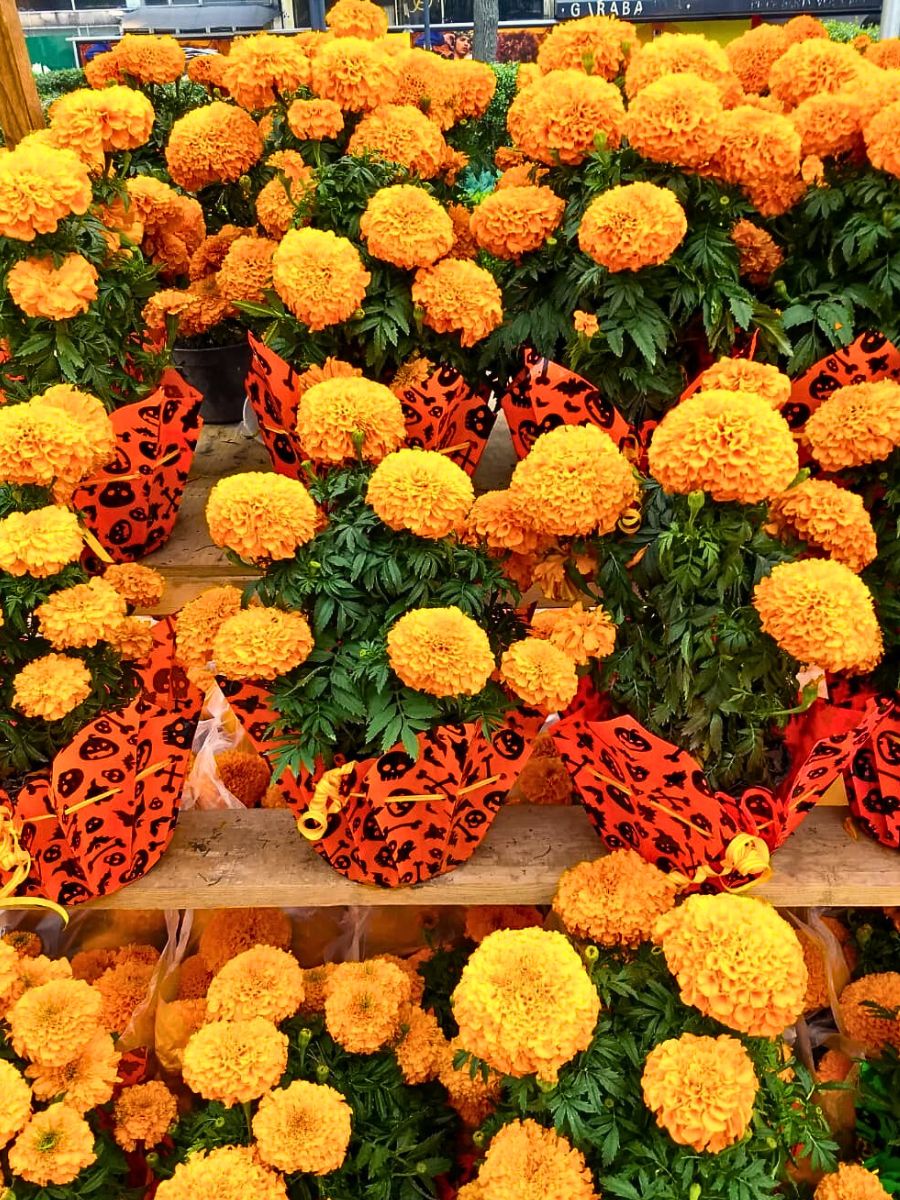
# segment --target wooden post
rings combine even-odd
[[[12,147],[28,133],[43,126],[44,122],[25,39],[15,0],[0,0],[0,124],[7,147]]]

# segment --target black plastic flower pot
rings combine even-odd
[[[205,422],[212,424],[235,424],[241,421],[245,396],[245,382],[250,364],[250,346],[245,340],[237,343],[203,348],[174,347],[173,361],[190,385],[202,394],[201,416]]]

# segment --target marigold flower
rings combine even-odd
[[[223,622],[214,638],[213,651],[217,671],[229,679],[275,679],[304,663],[315,646],[307,618],[302,613],[267,607],[252,607],[237,613]]]
[[[764,112],[752,106],[742,105],[723,114],[724,139],[713,161],[712,171],[728,183],[741,185],[760,194],[781,182],[794,180],[800,169],[801,142],[800,135],[789,118],[777,113]]]
[[[587,207],[578,230],[579,247],[595,261],[612,272],[627,270],[634,271],[666,262],[676,250],[687,232],[687,221],[683,210],[673,192],[667,188],[643,182],[615,186],[599,196]]]
[[[622,73],[638,43],[636,27],[628,22],[615,18],[598,15],[560,23],[551,28],[538,49],[537,64],[543,73],[564,69],[572,69],[613,81]]]
[[[296,92],[301,86],[310,83],[311,65],[308,57],[294,38],[262,32],[232,41],[229,53],[222,67],[222,82],[236,104],[249,111],[268,109],[275,105],[280,97]]]
[[[55,1103],[48,1108],[33,1115],[8,1151],[9,1169],[13,1176],[42,1187],[72,1183],[82,1171],[96,1160],[94,1149],[94,1134],[85,1119],[64,1103]]]
[[[625,91],[629,100],[636,96],[642,89],[664,76],[688,72],[716,85],[726,107],[736,102],[742,90],[725,50],[717,43],[701,34],[665,33],[638,47],[632,56],[625,73]]]
[[[203,930],[197,951],[208,968],[214,975],[229,961],[242,952],[258,945],[269,945],[285,950],[289,949],[292,939],[292,926],[290,916],[277,909],[224,909],[214,913]]]
[[[13,678],[13,706],[28,717],[52,721],[61,719],[87,699],[92,689],[92,680],[89,670],[81,659],[52,653],[28,662]]]
[[[689,168],[698,168],[709,162],[721,144],[724,136],[723,111],[720,95],[715,85],[690,72],[666,75],[647,85],[632,100],[626,116],[625,132],[632,147],[645,157],[653,161]]]
[[[254,1148],[242,1146],[223,1146],[209,1151],[197,1151],[177,1165],[171,1178],[163,1181],[157,1189],[156,1200],[246,1200],[251,1197],[255,1200],[287,1200],[286,1186],[281,1176],[267,1169],[256,1160]]]
[[[482,539],[490,549],[511,551],[520,554],[531,554],[539,549],[542,539],[532,526],[528,512],[509,489],[485,492],[476,498],[468,513],[466,533],[468,539]]]
[[[403,683],[412,688],[440,697],[478,694],[485,686],[496,667],[487,634],[475,621],[456,607],[413,609],[397,620],[387,633],[388,658],[392,668]]]
[[[877,1056],[889,1045],[900,1051],[900,973],[895,972],[870,973],[851,983],[841,991],[839,1006],[841,1021],[847,1037],[862,1047],[867,1054]],[[893,1019],[878,1014],[878,1008],[895,1014]]]
[[[339,1169],[345,1159],[351,1133],[351,1109],[339,1092],[326,1085],[297,1080],[284,1088],[276,1090],[263,1097],[253,1121],[253,1133],[256,1140],[256,1150],[263,1162],[281,1171],[323,1175]]]
[[[362,370],[355,367],[350,363],[335,357],[328,357],[321,366],[317,364],[313,364],[296,376],[294,383],[298,397],[302,397],[311,387],[326,380],[341,378],[357,378],[362,376]]]
[[[254,752],[248,752],[241,749],[229,749],[216,754],[215,759],[216,770],[226,789],[239,800],[244,807],[251,808],[259,806],[269,786],[271,779],[271,773],[266,761]]]
[[[103,575],[103,580],[114,588],[130,608],[152,608],[161,600],[165,587],[165,579],[159,572],[152,568],[137,563],[126,563],[107,565]]]
[[[751,394],[765,399],[773,409],[779,409],[790,399],[791,383],[789,378],[772,365],[743,358],[723,357],[703,372],[698,379],[699,391],[720,390]]]
[[[304,1017],[323,1015],[328,983],[334,968],[334,964],[327,963],[314,967],[303,970],[304,996],[299,1011]]]
[[[341,963],[333,968],[326,984],[325,1017],[327,1032],[350,1054],[373,1054],[395,1041],[400,1032],[403,1014],[410,1000],[411,988],[408,976],[396,965],[383,959],[371,959],[366,961]]]
[[[246,1020],[232,1021],[219,1020],[208,1023],[192,1035],[184,1050],[183,1077],[188,1086],[206,1100],[218,1100],[227,1107],[257,1099],[276,1085],[285,1071],[287,1063],[287,1039],[270,1020],[257,1016]]]
[[[60,572],[67,563],[76,562],[82,551],[83,540],[76,515],[68,509],[56,505],[23,513],[15,512],[0,521],[0,570],[16,576],[31,575],[36,578],[45,578]]]
[[[15,978],[0,996],[0,1013],[5,1013],[27,991],[57,979],[72,978],[72,968],[67,959],[53,960],[41,954],[37,955],[21,957],[16,965]]]
[[[150,985],[156,968],[154,964],[131,959],[121,961],[98,977],[93,986],[100,993],[103,1002],[101,1016],[101,1022],[104,1028],[113,1034],[120,1035],[128,1028],[137,1010],[148,1000]]]
[[[765,23],[746,31],[726,44],[725,51],[732,68],[745,93],[760,94],[767,91],[769,74],[772,65],[787,49],[789,42],[783,26]]]
[[[216,272],[220,269],[229,249],[235,240],[243,236],[255,236],[255,230],[226,223],[217,233],[207,235],[190,257],[189,276],[193,282]]]
[[[502,1078],[497,1072],[490,1069],[486,1080],[481,1069],[472,1076],[468,1062],[458,1068],[453,1066],[453,1060],[458,1051],[465,1049],[457,1038],[444,1050],[437,1077],[447,1092],[447,1101],[468,1129],[477,1129],[494,1110],[500,1098]]]
[[[424,1084],[436,1078],[446,1058],[447,1042],[434,1014],[413,1006],[403,1020],[401,1039],[393,1049],[405,1083],[412,1085]]]
[[[593,338],[600,330],[599,322],[596,315],[582,310],[576,310],[573,314],[573,327],[577,333],[581,334],[589,339]]]
[[[751,222],[743,219],[736,223],[731,232],[731,238],[737,247],[739,254],[739,269],[741,277],[756,285],[766,285],[775,271],[781,266],[784,260],[784,254],[769,233]]]
[[[388,162],[396,163],[424,180],[434,179],[444,171],[448,147],[438,127],[417,109],[407,105],[398,105],[382,103],[364,116],[355,129],[348,143],[347,153],[356,156],[373,155]]]
[[[694,393],[668,412],[654,432],[649,452],[650,471],[668,493],[685,494],[699,490],[706,491],[717,501],[753,504],[783,492],[795,478],[799,468],[797,448],[791,430],[782,416],[773,410],[768,400],[757,394],[716,389]]]
[[[20,1056],[49,1067],[61,1066],[78,1056],[98,1030],[103,997],[93,988],[82,980],[58,979],[28,990],[10,1009],[6,1017],[14,1050]]]
[[[769,91],[787,106],[795,107],[812,95],[825,92],[836,92],[847,85],[854,85],[860,82],[869,69],[857,51],[848,45],[824,39],[816,38],[791,45],[772,65],[769,75]]]
[[[255,209],[258,221],[270,238],[279,240],[292,228],[297,212],[297,206],[308,194],[312,185],[313,172],[309,169],[309,178],[298,186],[295,180],[277,177],[266,183],[258,194],[255,203]]]
[[[386,456],[376,468],[369,481],[366,500],[383,522],[395,530],[408,530],[420,537],[438,539],[463,529],[469,511],[474,501],[474,489],[467,473],[446,456],[438,452],[419,449],[400,449]]]
[[[407,270],[430,265],[451,251],[454,241],[453,222],[438,201],[422,188],[406,185],[398,185],[379,190],[371,199],[360,221],[360,231],[372,255]]]
[[[470,906],[466,908],[464,934],[466,938],[478,944],[491,934],[502,929],[520,929],[544,926],[544,917],[537,908],[530,906],[518,906],[502,905],[500,906]]]
[[[108,641],[126,615],[126,603],[115,588],[104,579],[94,578],[85,584],[78,584],[53,593],[46,601],[35,609],[42,636],[57,650],[96,646],[100,641]]]
[[[126,661],[140,661],[148,658],[154,648],[153,623],[140,616],[127,616],[111,633],[108,640],[113,649]]]
[[[564,872],[559,881],[553,901],[553,909],[571,935],[606,946],[622,946],[634,948],[650,940],[656,919],[674,906],[677,888],[667,875],[632,850],[617,850],[603,858],[578,864]]]
[[[132,218],[142,226],[141,247],[143,253],[160,267],[162,273],[168,277],[188,274],[193,253],[204,240],[206,231],[202,208],[196,199],[180,194],[163,182],[149,176],[138,176],[126,181],[126,188],[131,201],[128,211]]]
[[[344,36],[322,44],[312,57],[312,90],[317,97],[333,101],[343,110],[349,112],[365,112],[390,103],[399,87],[399,74],[393,59],[379,47],[366,40],[355,37]]]
[[[854,1060],[839,1050],[830,1049],[826,1051],[817,1065],[815,1073],[817,1082],[821,1084],[831,1082],[842,1082],[846,1079],[854,1065]]]
[[[619,145],[625,118],[624,106],[619,88],[598,77],[587,76],[580,70],[555,70],[516,95],[507,113],[507,127],[516,146],[525,156],[551,166],[562,164],[577,166],[600,145],[615,150]]]
[[[0,1107],[0,1147],[5,1146],[23,1129],[31,1115],[32,1092],[30,1086],[13,1064],[7,1060],[0,1060],[0,1086],[3,1098]]]
[[[318,141],[337,138],[344,128],[344,119],[339,105],[332,100],[322,99],[299,99],[293,101],[287,111],[288,126],[295,137],[302,141]]]
[[[370,0],[339,0],[326,12],[326,26],[338,38],[354,37],[374,41],[386,35],[388,31],[388,20],[384,9]]]
[[[804,13],[790,19],[783,27],[789,45],[815,38],[824,39],[829,38],[828,30],[822,22],[809,14]]]
[[[890,379],[877,382],[849,385],[835,390],[812,415],[804,426],[803,435],[810,445],[812,455],[826,471],[833,472],[886,459],[900,442],[900,385]]]
[[[403,399],[407,392],[422,387],[435,372],[435,363],[429,359],[414,353],[409,359],[398,367],[390,384],[390,388],[399,398]]]
[[[155,1081],[123,1088],[116,1100],[114,1110],[114,1137],[118,1145],[127,1152],[134,1152],[140,1144],[147,1151],[161,1143],[177,1120],[178,1115],[176,1097],[163,1082]]]
[[[862,674],[873,670],[883,654],[882,637],[869,588],[848,566],[830,559],[806,559],[777,564],[769,575],[758,583],[754,590],[753,604],[759,614],[762,627],[784,651],[806,666],[816,666],[826,671]]]
[[[247,563],[258,564],[293,558],[298,548],[315,537],[318,511],[306,488],[297,480],[260,472],[247,472],[220,479],[211,490],[206,507],[206,517],[211,538],[215,545],[229,549]]]
[[[522,513],[528,514],[535,530],[556,537],[609,533],[637,496],[637,487],[631,466],[608,435],[596,426],[572,426],[562,425],[539,437],[526,458],[516,466],[510,486],[511,499]]]
[[[861,108],[852,94],[818,93],[805,99],[789,116],[801,138],[801,152],[803,156],[833,157],[854,151],[862,144]]]
[[[225,55],[218,53],[197,55],[187,62],[187,75],[190,80],[207,88],[208,92],[212,93],[213,89],[227,91],[224,80],[224,70],[228,59]]]
[[[600,1009],[599,997],[577,953],[562,934],[533,928],[520,930],[502,930],[488,936],[471,955],[452,997],[453,1014],[459,1025],[459,1043],[468,1051],[502,1073],[520,1077],[535,1073],[541,1080],[556,1081],[559,1069],[590,1044]]]
[[[97,272],[95,267],[80,254],[74,253],[65,256],[57,268],[52,256],[30,258],[17,262],[8,273],[6,283],[10,297],[26,316],[61,321],[69,319],[87,311],[97,296]]]
[[[509,188],[527,186],[539,186],[545,177],[549,174],[548,169],[530,161],[523,161],[507,168],[502,173],[496,184],[496,190],[502,190]]]
[[[524,703],[548,713],[564,711],[574,698],[578,684],[575,660],[551,642],[537,637],[527,637],[512,644],[502,656],[500,663],[500,678]]]
[[[502,293],[492,275],[485,269],[468,260],[445,258],[431,267],[418,270],[412,286],[412,301],[422,309],[424,324],[440,333],[459,332],[462,347],[473,346],[503,322]]]
[[[103,404],[97,397],[64,383],[51,386],[40,394],[32,397],[28,407],[32,409],[49,409],[64,413],[85,432],[93,450],[88,473],[109,463],[116,451],[116,433]]]
[[[776,1037],[801,1014],[808,981],[801,945],[792,926],[767,904],[754,898],[725,893],[714,895],[694,895],[656,920],[653,939],[661,946],[668,967],[678,982],[682,1001],[729,1028],[757,1037]]]
[[[97,121],[103,150],[108,152],[132,150],[144,145],[150,138],[155,117],[153,106],[147,97],[135,89],[116,85],[87,95],[93,95],[91,108]]]
[[[823,1177],[814,1191],[814,1200],[889,1200],[889,1194],[880,1181],[878,1175],[859,1164],[839,1163],[836,1171]]]
[[[71,214],[83,215],[92,202],[92,189],[87,167],[74,152],[38,144],[18,146],[8,153],[0,155],[0,236],[30,243],[37,234],[54,233],[61,220]]]
[[[263,300],[266,292],[273,287],[272,259],[278,244],[273,240],[260,237],[240,237],[231,244],[217,276],[217,286],[222,296],[232,302],[259,302]]]
[[[112,1038],[107,1032],[96,1033],[78,1056],[64,1065],[51,1067],[39,1063],[26,1066],[25,1074],[31,1079],[34,1098],[45,1101],[60,1097],[66,1106],[81,1114],[108,1102],[112,1096],[117,1081],[120,1056],[116,1049]]]
[[[502,1127],[493,1138],[477,1176],[474,1200],[544,1200],[549,1197],[571,1200],[599,1200],[599,1192],[595,1189],[593,1178],[583,1155],[553,1129],[544,1128],[531,1119],[512,1121]]]
[[[471,231],[478,245],[492,255],[504,259],[517,259],[523,254],[540,249],[560,224],[565,206],[564,202],[547,187],[524,185],[495,191],[476,206],[471,215]]]
[[[166,35],[139,34],[126,34],[115,45],[113,52],[119,72],[142,84],[162,84],[174,82],[185,72],[185,52],[175,37]]]
[[[315,384],[303,393],[298,404],[297,431],[304,451],[313,461],[333,464],[361,459],[370,462],[379,462],[403,443],[406,432],[401,403],[389,388],[366,379],[339,375]]]
[[[749,1053],[738,1039],[725,1035],[715,1037],[684,1034],[657,1045],[646,1058],[641,1083],[645,1102],[659,1123],[677,1144],[689,1146],[699,1152],[718,1153],[743,1138],[750,1124],[759,1083]]]
[[[91,88],[102,89],[114,82],[121,82],[122,78],[120,74],[116,54],[112,51],[108,51],[96,55],[85,64],[84,71],[88,83]]]
[[[215,102],[189,111],[174,123],[166,148],[166,162],[172,180],[187,191],[197,191],[213,183],[235,182],[261,158],[264,143],[257,125],[249,114],[239,107],[220,101]]]
[[[531,631],[536,637],[545,639],[562,651],[578,665],[586,665],[592,660],[602,660],[614,651],[617,628],[607,612],[600,606],[585,610],[583,604],[579,603],[568,609],[547,609],[536,613],[531,622]]]
[[[870,518],[859,495],[826,480],[807,479],[775,499],[768,510],[778,536],[789,535],[824,553],[857,574],[874,561],[877,553],[876,535]]]
[[[7,946],[11,947],[20,958],[35,958],[43,954],[43,942],[39,934],[25,929],[14,929],[8,931],[0,937],[0,942]],[[4,983],[8,976],[8,965],[10,961],[4,952],[0,958],[0,996],[5,998]]]
[[[52,489],[55,500],[67,501],[78,483],[90,473],[95,464],[95,455],[89,431],[65,412],[30,402],[26,404],[0,407],[0,480],[6,483],[25,485],[31,484]]]
[[[247,1020],[254,1016],[260,1016],[277,1024],[296,1013],[303,999],[304,989],[302,971],[294,956],[274,946],[258,945],[239,954],[223,966],[210,983],[207,995],[207,1008],[210,1018],[229,1020]]]
[[[348,320],[362,304],[372,276],[364,268],[358,252],[350,241],[329,231],[304,228],[288,230],[275,253],[273,259],[273,279],[275,290],[293,314],[313,332]]]
[[[807,1014],[830,1005],[831,995],[829,984],[830,967],[828,961],[829,951],[822,939],[801,925],[797,929],[803,950],[808,976],[808,981],[803,1013]],[[848,969],[852,969],[857,957],[850,930],[837,919],[827,916],[820,919],[839,944],[841,959]]]
[[[177,658],[183,666],[205,666],[213,656],[213,643],[220,627],[226,620],[241,610],[242,596],[240,589],[232,586],[207,589],[178,612],[175,623]]]

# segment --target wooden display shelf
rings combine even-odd
[[[172,843],[161,862],[142,879],[108,897],[92,901],[91,908],[132,909],[255,907],[548,904],[563,870],[577,862],[598,857],[604,850],[582,807],[511,806],[501,810],[491,830],[471,859],[453,872],[418,886],[391,890],[351,883],[331,869],[296,831],[293,816],[282,810],[189,811],[181,815]],[[844,830],[847,808],[819,807],[773,857],[774,876],[751,893],[780,906],[869,906],[900,905],[900,854],[861,836],[856,841]]]

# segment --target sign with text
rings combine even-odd
[[[754,16],[789,17],[802,13],[810,13],[821,17],[854,15],[858,16],[877,15],[882,10],[878,0],[556,0],[554,14],[557,20],[575,19],[592,15],[613,16],[629,20],[660,21],[708,20],[714,18],[749,18]]]

